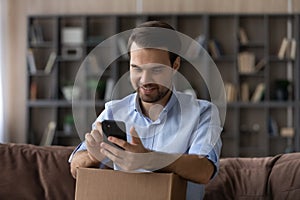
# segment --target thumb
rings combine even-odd
[[[134,127],[132,127],[130,128],[130,132],[132,139],[132,143],[135,144],[141,144],[142,143],[137,132],[136,131]]]

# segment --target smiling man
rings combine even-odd
[[[114,168],[126,171],[162,171],[175,173],[188,180],[187,199],[201,199],[204,194],[204,186],[218,171],[221,146],[220,134],[222,129],[217,108],[210,102],[196,99],[189,95],[176,91],[172,81],[180,66],[180,58],[175,52],[180,51],[180,40],[173,28],[165,22],[151,21],[142,24],[133,30],[128,42],[130,61],[130,77],[131,83],[136,92],[120,100],[107,102],[104,110],[95,121],[92,132],[86,134],[85,140],[70,157],[72,175],[76,177],[77,167],[93,167],[101,165],[109,160],[114,163]],[[124,121],[126,125],[127,141],[112,137],[108,137],[109,141],[123,148],[119,149],[103,141],[103,135],[100,123],[105,120],[113,120]]]

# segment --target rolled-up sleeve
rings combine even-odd
[[[219,159],[221,151],[222,146],[221,135],[222,129],[220,121],[219,114],[217,107],[212,104],[207,104],[209,105],[204,106],[200,113],[199,122],[196,130],[194,131],[190,146],[188,153],[206,157],[208,159],[213,163],[215,168],[213,177],[216,175],[219,169]]]

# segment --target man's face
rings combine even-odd
[[[143,102],[152,103],[157,103],[165,97],[168,93],[169,89],[171,89],[172,85],[173,67],[172,69],[171,65],[168,52],[164,50],[158,49],[141,49],[133,50],[137,47],[135,43],[133,43],[131,48],[130,65],[130,75],[131,83],[133,87],[137,92],[140,98]]]

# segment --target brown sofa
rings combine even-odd
[[[41,147],[32,145],[20,144],[0,144],[0,175],[1,179],[0,184],[0,200],[16,200],[20,199],[25,200],[44,200],[73,200],[75,191],[75,181],[72,177],[69,171],[69,164],[67,160],[74,147],[63,147],[59,146]],[[221,159],[220,170],[219,175],[206,186],[206,190],[205,199],[216,199],[216,200],[229,199],[300,199],[300,153],[293,153],[280,155],[274,157],[258,158],[231,158]]]
[[[288,154],[283,154],[272,157],[256,158],[228,158],[220,160],[220,170],[218,176],[206,186],[206,190],[205,199],[229,199],[227,200],[236,199],[263,200],[267,199],[278,200],[293,200],[300,199],[300,153],[292,153]]]

